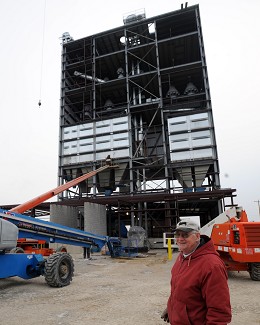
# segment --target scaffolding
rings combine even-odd
[[[144,11],[132,13],[124,17],[122,26],[77,40],[73,39],[68,33],[64,33],[62,40],[59,163],[59,185],[92,170],[99,168],[108,155],[119,168],[95,176],[73,189],[60,195],[58,204],[81,205],[85,202],[93,202],[106,205],[110,229],[114,220],[144,227],[150,237],[162,236],[163,232],[171,230],[177,222],[180,216],[200,215],[205,223],[221,213],[227,207],[235,205],[233,201],[235,189],[221,189],[220,183],[218,158],[207,69],[199,10],[199,6],[195,5],[147,19]]]

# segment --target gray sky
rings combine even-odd
[[[68,31],[74,40],[123,25],[123,16],[130,12],[144,8],[147,18],[179,9],[184,1],[133,0],[129,1],[107,0],[96,1],[76,0],[0,0],[0,29],[1,49],[0,53],[1,71],[0,78],[1,100],[1,126],[0,130],[1,152],[1,167],[0,171],[1,187],[0,205],[22,203],[57,186],[58,162],[58,147],[61,56],[61,35]],[[211,94],[220,168],[222,188],[237,188],[236,203],[244,208],[251,219],[255,219],[259,216],[258,205],[256,201],[260,200],[260,116],[259,111],[260,59],[260,0],[200,0],[188,1],[188,5],[199,4]],[[38,107],[39,98],[43,104]]]

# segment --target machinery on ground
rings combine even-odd
[[[54,253],[57,252],[67,252],[67,250],[66,246],[59,246],[56,250],[53,248],[49,247],[49,243],[45,240],[39,240],[27,238],[18,238],[17,243],[15,248],[11,249],[10,253],[23,253],[40,254],[44,256],[49,256]]]
[[[36,206],[40,203],[58,194],[108,168],[112,168],[117,166],[106,165],[96,170],[81,176],[46,193],[14,208],[8,211],[0,209],[0,279],[16,276],[20,277],[24,279],[29,279],[43,275],[48,285],[55,287],[62,287],[70,284],[74,271],[74,265],[71,256],[62,248],[58,251],[49,250],[48,258],[43,256],[42,252],[38,246],[46,242],[51,243],[56,243],[73,245],[88,248],[95,246],[101,248],[106,244],[112,257],[116,257],[123,255],[120,240],[117,238],[98,235],[46,221],[40,220],[20,214]],[[29,251],[24,250],[20,247],[17,247],[17,241],[18,237],[21,243],[27,242]]]
[[[239,208],[231,208],[220,215],[201,228],[201,234],[205,234],[212,238],[215,248],[224,262],[228,270],[233,271],[248,271],[252,280],[260,281],[260,222],[250,222],[245,211]]]

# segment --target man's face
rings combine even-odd
[[[200,234],[198,232],[194,232],[194,231],[189,232],[179,231],[180,230],[176,231],[175,236],[176,242],[179,248],[179,250],[185,254],[188,254],[192,252],[197,246],[200,238]]]

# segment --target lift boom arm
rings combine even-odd
[[[59,186],[41,195],[34,198],[9,210],[9,211],[17,213],[23,213],[28,210],[47,200],[72,187],[87,179],[92,177],[98,173],[108,168],[117,167],[115,166],[105,165],[95,170],[85,174],[79,177]]]
[[[72,280],[74,269],[73,260],[69,254],[57,252],[50,255],[46,260],[42,255],[34,252],[17,254],[10,252],[17,244],[17,238],[27,238],[46,241],[50,243],[56,243],[67,244],[89,248],[93,245],[101,248],[106,244],[109,250],[111,257],[123,256],[123,254],[128,254],[122,246],[119,238],[93,234],[88,232],[54,223],[36,219],[28,216],[22,215],[23,212],[34,207],[48,199],[89,178],[106,169],[118,167],[114,165],[112,167],[109,155],[106,160],[106,165],[79,177],[62,185],[8,211],[0,209],[0,279],[14,276],[18,276],[25,279],[33,278],[44,274],[47,283],[53,287],[62,287],[69,284]]]

